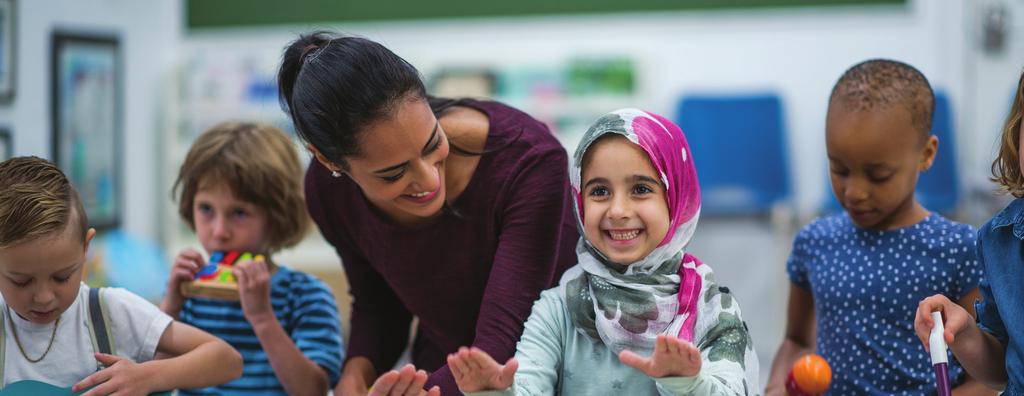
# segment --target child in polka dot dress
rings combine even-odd
[[[1024,396],[1024,328],[1021,324],[1024,319],[1024,242],[1024,164],[1021,160],[1021,133],[1024,108],[1024,74],[1018,83],[1016,96],[1003,129],[1000,151],[992,166],[993,180],[999,183],[1004,191],[1018,198],[980,228],[977,245],[978,259],[986,272],[980,284],[981,300],[976,303],[977,321],[971,316],[971,311],[953,303],[948,297],[940,294],[928,298],[920,303],[915,323],[917,334],[927,350],[929,333],[934,324],[930,316],[935,311],[943,312],[945,341],[970,375],[994,389],[1002,389],[1004,396]]]
[[[975,231],[971,226],[954,222],[924,208],[913,196],[919,173],[929,169],[937,152],[938,139],[930,134],[934,97],[929,84],[920,71],[903,63],[886,60],[868,60],[847,70],[832,89],[826,122],[826,141],[832,190],[845,212],[813,221],[797,234],[787,266],[791,282],[786,334],[774,360],[765,395],[781,395],[789,369],[798,357],[811,353],[821,354],[832,366],[833,380],[828,395],[919,395],[936,393],[933,368],[914,331],[915,308],[924,297],[939,293],[969,308],[978,295],[977,285],[982,274],[974,251]],[[968,378],[957,360],[949,359],[949,377],[957,392],[987,392],[981,384]]]

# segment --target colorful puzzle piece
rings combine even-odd
[[[238,291],[235,277],[232,272],[232,268],[236,263],[248,260],[261,261],[265,259],[264,255],[247,252],[230,251],[226,252],[216,251],[211,254],[209,263],[196,274],[193,281],[182,284],[181,289],[182,294],[187,297],[203,297],[226,300],[238,300]]]

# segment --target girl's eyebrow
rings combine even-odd
[[[633,177],[633,181],[636,182],[646,182],[658,185],[662,184],[661,183],[653,178],[645,175],[634,175]]]
[[[589,180],[584,184],[583,188],[585,189],[592,184],[599,183],[608,184],[608,180],[606,178],[600,177],[596,177],[598,178],[593,178]]]
[[[627,178],[627,181],[636,182],[645,182],[657,185],[661,184],[658,180],[646,175],[634,175]],[[607,184],[609,183],[607,179],[602,177],[597,177],[587,181],[583,186],[584,190],[592,184],[599,183]]]

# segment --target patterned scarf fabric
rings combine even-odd
[[[578,264],[563,275],[561,283],[565,291],[568,308],[577,330],[595,340],[599,340],[617,353],[625,349],[650,353],[658,334],[674,334],[692,343],[702,279],[696,270],[702,263],[684,251],[694,233],[700,210],[700,196],[695,169],[687,142],[680,128],[662,116],[636,109],[621,109],[601,117],[587,130],[576,151],[570,168],[570,177],[575,195],[577,222],[582,237],[577,247]],[[585,153],[598,138],[611,133],[622,135],[645,151],[658,172],[665,189],[670,221],[669,231],[656,249],[639,261],[632,263],[613,263],[592,245],[583,234],[583,197],[581,191],[582,164]]]

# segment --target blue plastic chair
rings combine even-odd
[[[957,154],[952,111],[948,97],[943,93],[937,92],[935,96],[935,107],[931,133],[939,139],[938,151],[931,168],[920,175],[915,191],[916,197],[921,204],[929,210],[947,214],[954,212],[957,208],[960,197],[959,173],[956,166]],[[837,212],[842,209],[833,194],[826,178],[826,198],[823,212]]]
[[[774,93],[747,96],[689,96],[679,102],[677,121],[687,137],[695,162],[702,194],[702,213],[710,215],[767,215],[776,204],[788,202],[792,194],[781,101]]]

